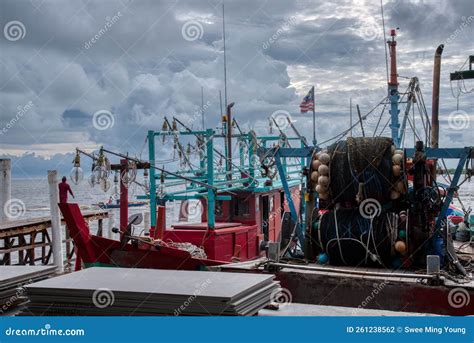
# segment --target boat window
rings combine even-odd
[[[285,210],[285,194],[283,190],[281,193],[280,191],[280,213],[281,217],[283,217]]]
[[[237,201],[234,202],[234,215],[240,217],[250,216],[250,211],[249,200],[247,199],[238,199],[237,197]]]
[[[218,216],[222,216],[223,212],[223,202],[222,200],[218,200],[217,202],[216,200],[215,209],[215,215]]]

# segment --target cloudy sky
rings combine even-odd
[[[201,86],[204,92],[205,127],[218,127],[220,113],[219,90],[224,94],[222,20],[222,1],[98,0],[53,1],[0,0],[0,24],[3,29],[0,38],[0,155],[13,157],[15,178],[44,174],[46,169],[57,168],[64,171],[70,168],[71,153],[76,146],[91,151],[102,146],[146,157],[145,138],[147,129],[161,130],[164,116],[176,116],[200,128]],[[301,133],[311,138],[311,115],[299,114],[299,103],[311,86],[315,85],[317,134],[320,143],[349,126],[349,98],[366,113],[386,95],[385,51],[379,0],[292,1],[239,0],[225,2],[228,102],[235,102],[234,114],[242,128],[266,132],[268,117],[276,111],[288,111]],[[431,111],[431,98],[433,55],[437,45],[444,43],[441,85],[441,144],[458,147],[473,144],[474,94],[463,94],[474,88],[474,81],[450,85],[449,73],[460,69],[468,56],[474,54],[474,7],[471,0],[450,1],[444,0],[384,0],[385,28],[398,27],[398,41],[400,88],[405,91],[410,77],[418,76],[429,115]],[[468,120],[454,129],[448,125],[448,117],[456,108],[460,85],[463,92],[459,97],[459,108]],[[169,153],[170,147],[160,147],[160,154]]]

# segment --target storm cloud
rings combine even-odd
[[[0,24],[3,29],[0,38],[0,75],[1,155],[14,157],[14,165],[21,167],[21,177],[33,173],[33,169],[70,166],[70,154],[76,146],[90,151],[103,146],[137,155],[146,154],[145,138],[147,129],[160,130],[165,116],[182,118],[194,128],[201,128],[200,108],[202,86],[206,105],[205,126],[215,128],[219,125],[220,109],[219,91],[224,92],[222,22],[222,6],[220,1],[158,1],[144,0],[98,1],[51,1],[3,0],[0,4]],[[349,121],[349,97],[365,114],[386,95],[385,47],[379,1],[354,0],[318,1],[261,1],[240,0],[225,2],[228,102],[235,102],[234,114],[243,130],[253,128],[263,134],[267,129],[267,118],[276,110],[290,111],[299,132],[311,138],[311,116],[298,113],[300,100],[313,84],[316,94],[317,135],[320,142],[347,128]],[[386,30],[398,27],[400,89],[405,90],[409,77],[418,76],[430,114],[431,84],[434,51],[439,44],[444,43],[440,111],[442,129],[440,144],[452,146],[473,145],[474,94],[460,94],[459,108],[467,113],[471,120],[468,126],[454,132],[448,130],[447,118],[457,107],[458,84],[449,84],[449,73],[460,68],[468,56],[473,54],[474,8],[471,0],[449,1],[384,0]],[[98,114],[111,114],[108,122],[100,124],[95,121]],[[474,87],[474,82],[465,81],[460,90],[469,91]],[[15,23],[20,35],[9,29]],[[31,103],[20,117],[19,111]],[[33,163],[37,158],[44,163]],[[166,154],[166,147],[159,152]]]

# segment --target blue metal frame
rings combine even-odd
[[[459,161],[454,174],[452,178],[451,183],[447,189],[447,193],[439,215],[436,222],[436,230],[440,230],[450,204],[453,200],[454,194],[458,189],[458,183],[467,160],[474,157],[474,147],[466,147],[462,148],[426,148],[424,152],[423,152],[427,159],[459,159]],[[405,156],[413,156],[416,150],[412,148],[410,149],[405,149]]]
[[[140,200],[150,198],[150,217],[152,226],[156,226],[157,219],[156,214],[156,207],[158,203],[162,205],[168,201],[198,199],[207,199],[207,222],[210,229],[215,228],[215,212],[216,200],[223,200],[227,201],[233,198],[228,195],[221,195],[217,193],[239,190],[245,185],[245,189],[256,193],[269,191],[279,188],[289,189],[289,181],[292,187],[295,185],[295,178],[287,180],[286,176],[282,178],[281,186],[274,185],[261,187],[255,179],[255,167],[252,162],[247,166],[242,165],[245,158],[243,149],[241,149],[241,166],[237,169],[240,174],[231,180],[224,179],[226,172],[219,172],[214,170],[214,149],[213,138],[222,138],[226,136],[218,135],[211,128],[204,131],[181,131],[177,132],[148,130],[148,139],[150,170],[150,196],[139,196]],[[155,147],[155,137],[166,136],[175,134],[202,137],[205,144],[205,155],[200,157],[200,170],[183,170],[169,174],[165,173],[167,180],[174,180],[163,185],[168,186],[186,185],[185,189],[167,193],[158,199],[156,194],[157,190],[156,181],[162,177],[162,173],[156,173]],[[253,161],[256,148],[252,133],[237,135],[238,139],[248,141],[248,161]],[[288,165],[279,161],[279,167],[282,171],[282,175],[289,175],[295,173],[286,169],[296,165]],[[282,136],[255,137],[262,142],[279,140]],[[297,212],[292,201],[290,205],[294,217]],[[302,140],[299,138],[288,138],[292,140]],[[241,175],[243,169],[247,175]]]
[[[390,104],[390,108],[391,122],[390,121],[391,134],[393,141],[396,147],[399,148],[401,143],[399,132],[400,127],[399,120],[399,114],[398,103],[400,98],[397,85],[390,85],[388,88]]]
[[[279,147],[269,148],[261,147],[257,149],[257,154],[260,156],[272,156],[275,160],[275,162],[290,210],[292,220],[296,223],[298,222],[298,216],[287,179],[287,175],[280,158],[294,157],[305,158],[309,159],[317,148],[313,147],[306,147],[302,142],[302,147],[298,148],[283,148]],[[301,245],[303,248],[305,241],[305,221],[302,219],[297,227],[297,235]],[[300,205],[301,211],[300,216],[304,219],[306,206]],[[304,193],[301,197],[301,201],[304,202]],[[304,192],[306,187],[302,186],[302,193]],[[303,159],[301,166],[305,165]],[[309,163],[307,159],[306,164]]]
[[[458,165],[454,174],[439,216],[436,223],[436,229],[440,229],[447,211],[452,200],[455,192],[458,188],[458,183],[464,166],[469,158],[474,158],[474,147],[466,147],[462,148],[426,148],[424,152],[427,159],[459,159]],[[296,222],[298,218],[295,207],[286,178],[286,174],[280,159],[283,157],[293,157],[310,158],[315,150],[315,147],[287,148],[282,148],[278,147],[272,148],[264,148],[262,147],[257,150],[258,155],[273,156],[275,161],[290,209],[292,219]],[[297,229],[298,238],[303,246],[304,243],[304,226],[302,222]],[[405,156],[413,156],[416,151],[412,147],[405,150]]]

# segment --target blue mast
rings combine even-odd
[[[398,117],[400,112],[398,106],[399,98],[397,74],[396,47],[397,43],[395,39],[396,33],[396,29],[391,29],[390,32],[391,40],[388,41],[390,58],[390,78],[388,82],[388,95],[390,103],[390,108],[391,122],[390,126],[391,130],[391,135],[394,143],[397,148],[400,148],[401,141],[399,132],[400,126]]]

